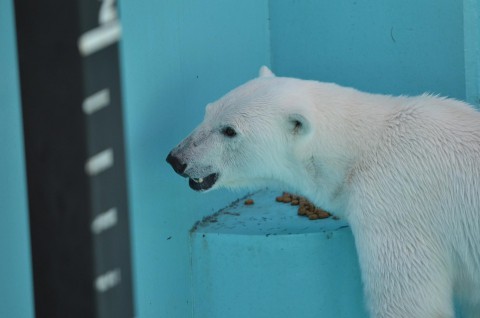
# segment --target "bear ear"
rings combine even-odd
[[[259,77],[275,77],[275,74],[266,66],[262,66],[259,71]]]
[[[208,103],[205,108],[205,112],[207,113],[211,111],[213,103],[212,105],[212,103]]]
[[[288,125],[290,132],[294,135],[304,135],[309,133],[311,129],[310,123],[303,115],[296,113],[288,115]]]

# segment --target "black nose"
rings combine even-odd
[[[166,160],[173,168],[175,172],[181,175],[183,175],[184,172],[187,166],[187,164],[182,163],[179,158],[172,155],[172,153],[169,153],[166,159]]]

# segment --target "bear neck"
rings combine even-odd
[[[303,154],[301,158],[302,177],[297,187],[299,192],[308,197],[312,202],[336,215],[345,217],[351,185],[352,174],[356,172],[356,168],[363,159],[376,149],[386,128],[387,119],[402,105],[404,98],[394,98],[390,96],[370,94],[332,84],[318,83],[314,85],[313,101],[315,106],[313,117],[317,120],[315,124],[317,130],[307,145],[301,150]]]

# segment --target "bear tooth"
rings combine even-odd
[[[202,183],[203,182],[203,178],[199,178],[198,181],[198,183]]]

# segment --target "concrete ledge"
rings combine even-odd
[[[241,199],[195,225],[191,234],[194,318],[241,318],[250,317],[254,318],[329,317],[367,317],[364,307],[359,268],[352,234],[346,222],[330,218],[312,221],[297,215],[295,206],[275,202],[275,197],[281,193],[265,190],[249,196],[256,203],[246,206]]]

